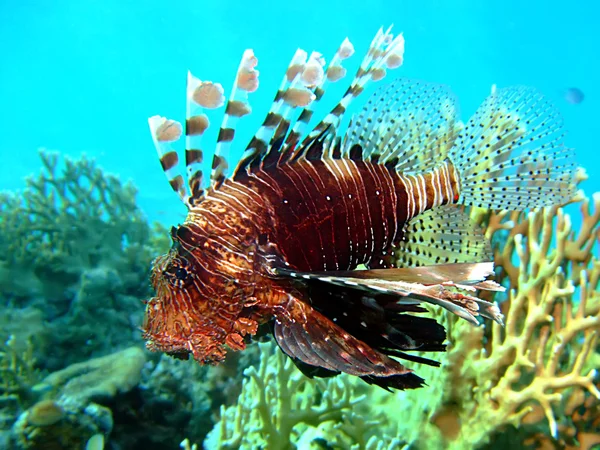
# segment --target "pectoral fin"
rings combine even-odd
[[[423,386],[423,380],[397,361],[374,349],[362,341],[351,335],[332,321],[302,301],[291,297],[289,303],[280,315],[276,317],[274,327],[274,335],[280,347],[287,355],[309,365],[319,367],[331,371],[338,371],[362,377],[367,381],[372,378],[377,378],[380,386],[387,388],[405,389]]]
[[[304,273],[281,269],[275,270],[278,274],[295,278],[333,284],[366,291],[376,295],[386,294],[396,296],[398,305],[416,304],[424,302],[440,306],[465,319],[474,324],[479,324],[476,317],[480,315],[502,324],[503,317],[497,305],[473,296],[476,290],[504,291],[503,287],[486,278],[493,273],[493,263],[489,263],[463,263],[409,268],[344,271],[312,272]]]

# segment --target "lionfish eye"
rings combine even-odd
[[[175,272],[175,276],[178,280],[183,281],[187,280],[188,274],[187,270],[181,267],[178,267]]]
[[[167,281],[172,285],[176,287],[181,287],[184,283],[190,279],[190,274],[186,268],[177,264],[171,264],[162,272]]]

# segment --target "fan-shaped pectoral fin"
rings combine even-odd
[[[281,349],[289,356],[310,365],[333,371],[339,371],[362,377],[370,378],[374,377],[383,378],[393,377],[393,383],[375,383],[382,385],[389,385],[398,389],[419,387],[423,384],[423,380],[397,361],[375,350],[363,342],[354,337],[306,303],[298,299],[290,297],[288,304],[275,316],[274,335]],[[403,383],[398,382],[398,376],[402,376]]]

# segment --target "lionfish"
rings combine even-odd
[[[324,376],[345,372],[387,389],[417,388],[425,381],[398,360],[436,365],[435,361],[408,352],[443,352],[446,332],[434,319],[422,316],[424,303],[438,305],[477,325],[482,317],[503,322],[498,306],[476,297],[476,290],[503,290],[487,277],[494,272],[490,246],[479,229],[472,224],[463,206],[518,210],[566,202],[573,194],[574,153],[565,144],[560,114],[536,91],[525,86],[494,90],[465,125],[459,121],[456,98],[445,86],[401,78],[377,90],[341,133],[343,114],[370,81],[378,81],[403,63],[404,38],[379,29],[341,101],[310,131],[307,126],[328,85],[345,77],[344,62],[355,50],[346,38],[327,65],[321,53],[298,50],[292,58],[266,117],[246,148],[232,174],[228,176],[228,159],[237,121],[251,112],[248,96],[258,88],[257,59],[251,49],[244,52],[230,96],[226,100],[222,86],[188,74],[185,131],[186,184],[174,145],[184,134],[181,123],[158,116],[149,119],[152,136],[171,186],[189,210],[183,225],[171,229],[172,248],[153,262],[151,280],[157,294],[147,302],[143,332],[149,349],[210,364],[222,362],[228,349],[243,350],[251,337],[267,327],[280,347],[306,374]],[[209,183],[204,184],[202,138],[210,124],[206,111],[226,105],[213,156]]]

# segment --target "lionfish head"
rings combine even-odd
[[[227,333],[218,322],[212,307],[212,302],[203,294],[202,281],[198,276],[199,268],[195,267],[190,258],[186,258],[173,248],[168,254],[156,258],[153,264],[151,280],[157,296],[147,301],[143,329],[143,334],[148,349],[167,353],[178,358],[187,359],[191,353],[195,360],[203,364],[215,364],[224,360],[226,352]]]

